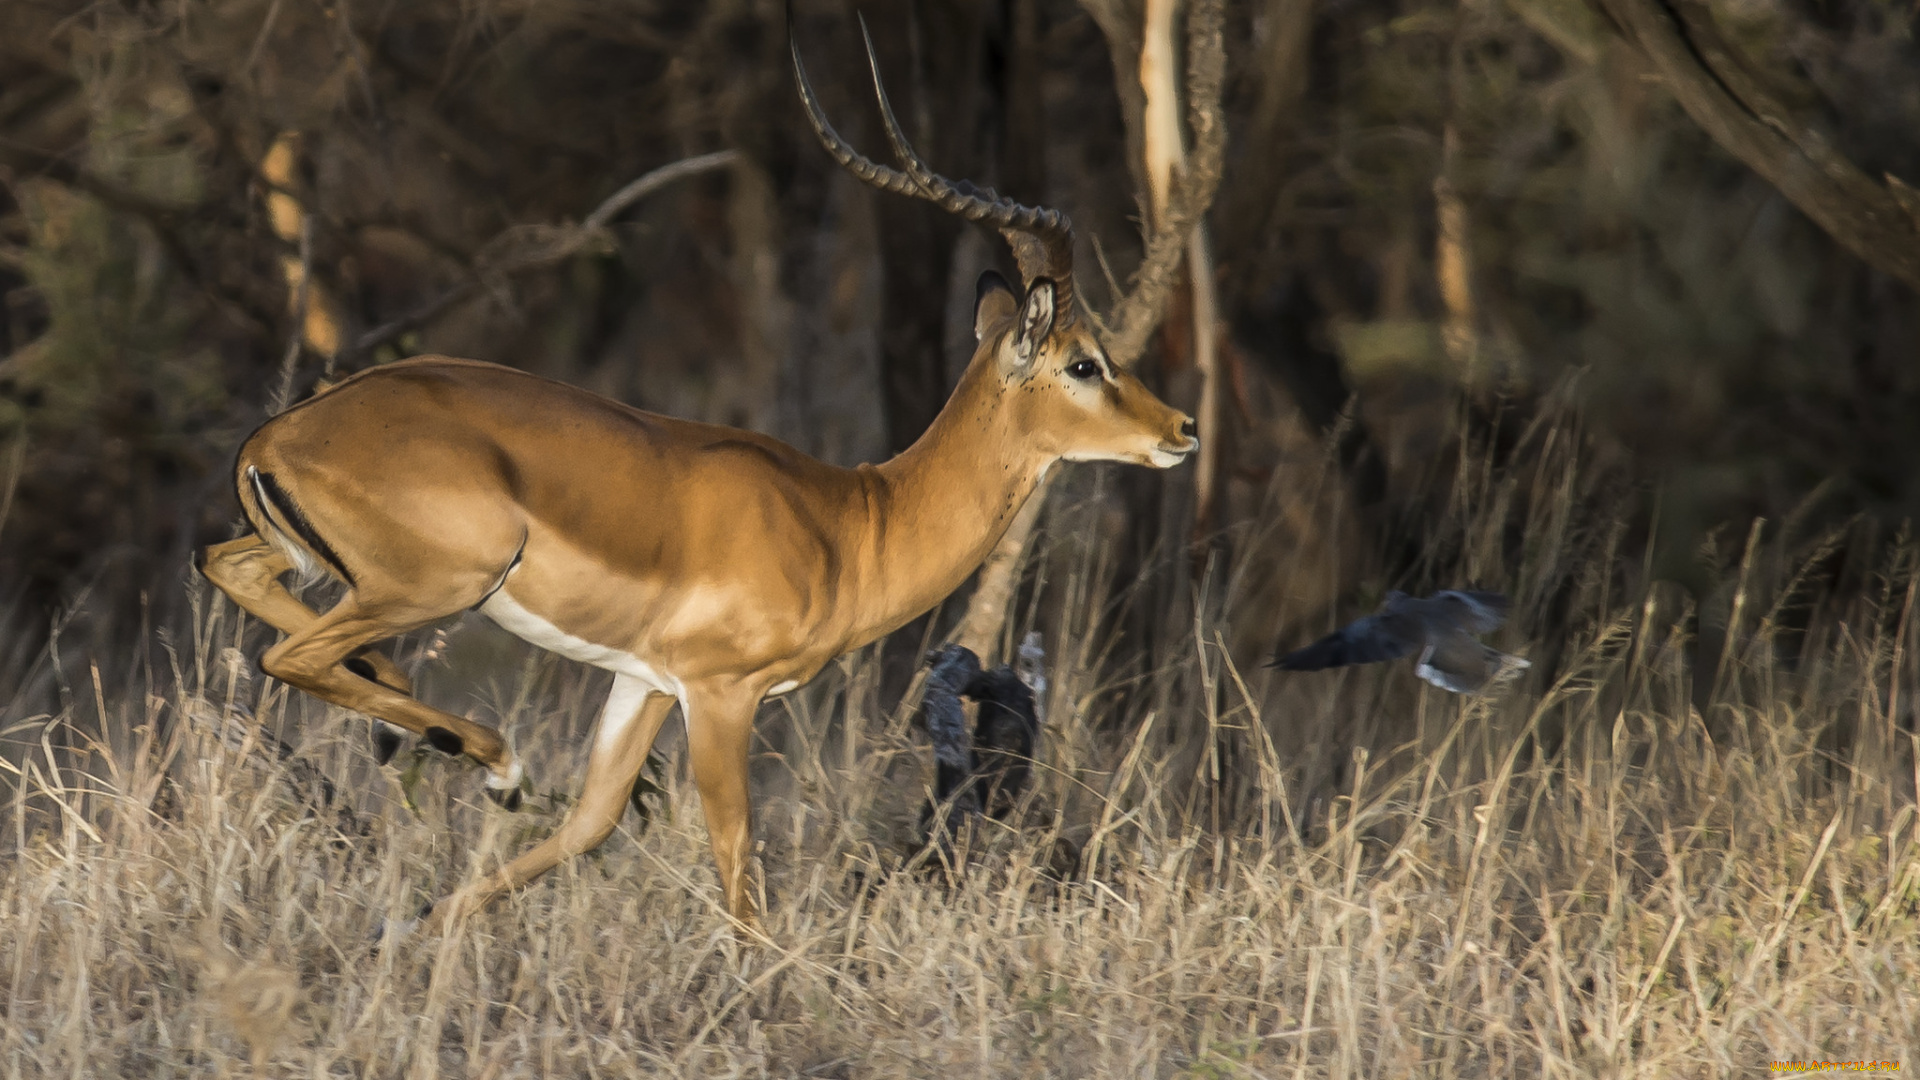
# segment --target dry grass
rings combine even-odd
[[[1055,582],[1074,607],[1054,674],[1044,777],[1020,834],[986,838],[961,873],[901,864],[922,793],[924,751],[907,721],[874,708],[875,661],[862,653],[766,716],[757,775],[768,942],[745,948],[722,919],[692,786],[670,768],[663,813],[444,936],[370,950],[377,927],[519,850],[557,819],[559,796],[512,816],[487,806],[474,771],[433,757],[408,781],[370,766],[364,722],[247,675],[257,636],[214,608],[142,691],[69,670],[68,708],[7,727],[0,977],[7,981],[0,1072],[6,1076],[1418,1076],[1705,1076],[1758,1074],[1770,1059],[1901,1058],[1920,1043],[1920,823],[1915,820],[1913,549],[1848,597],[1810,597],[1757,546],[1734,577],[1720,621],[1734,644],[1707,709],[1696,711],[1685,654],[1693,612],[1662,588],[1623,589],[1618,551],[1549,518],[1571,498],[1561,475],[1543,467],[1530,479],[1485,480],[1485,510],[1461,529],[1461,558],[1479,581],[1519,581],[1520,640],[1542,641],[1553,602],[1565,648],[1502,698],[1467,701],[1419,688],[1400,668],[1277,683],[1233,667],[1207,618],[1157,676],[1182,688],[1151,718],[1098,681],[1090,583]],[[502,721],[542,784],[568,791],[599,679],[466,626],[410,655],[437,700]],[[1535,548],[1508,568],[1488,523],[1530,513]],[[1089,874],[1062,885],[1044,871],[1060,836],[1086,849]]]

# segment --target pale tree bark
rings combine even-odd
[[[1180,169],[1185,156],[1184,137],[1181,129],[1174,35],[1174,16],[1179,0],[1146,0],[1138,74],[1144,101],[1142,151],[1145,164],[1152,229],[1164,230],[1174,174]]]
[[[1217,525],[1217,506],[1222,484],[1220,463],[1225,439],[1221,424],[1222,381],[1219,370],[1219,306],[1209,240],[1203,223],[1195,223],[1189,235],[1187,262],[1189,270],[1194,361],[1201,377],[1201,388],[1195,417],[1201,441],[1196,461],[1194,527],[1196,537],[1212,533]]]
[[[1478,388],[1484,376],[1477,325],[1477,310],[1473,286],[1473,262],[1469,211],[1455,184],[1459,140],[1456,126],[1448,121],[1443,130],[1441,162],[1432,185],[1436,212],[1435,278],[1445,311],[1441,329],[1442,344],[1457,378],[1468,388]]]
[[[1187,175],[1187,152],[1179,118],[1179,95],[1174,46],[1174,15],[1179,0],[1147,0],[1139,76],[1144,96],[1143,147],[1153,228],[1162,232],[1170,230],[1168,218],[1176,178]],[[1213,517],[1219,458],[1218,304],[1204,220],[1195,220],[1187,233],[1185,259],[1192,323],[1192,357],[1201,380],[1196,419],[1202,440],[1196,463],[1195,529],[1201,533],[1209,530]]]
[[[1185,258],[1192,251],[1197,229],[1218,186],[1226,132],[1219,99],[1223,76],[1222,0],[1188,0],[1186,117],[1195,145],[1178,171],[1168,160],[1165,184],[1148,183],[1149,224],[1145,255],[1127,295],[1119,299],[1101,325],[1108,352],[1115,362],[1129,367],[1136,363],[1162,318]],[[1040,514],[1049,485],[1044,479],[981,568],[975,590],[953,640],[986,659],[999,655],[1004,622],[1015,591],[1029,539]],[[1172,91],[1173,0],[1149,0],[1166,9],[1157,34],[1152,16],[1142,26],[1139,88],[1147,89],[1150,67],[1165,74],[1152,79],[1154,87],[1166,86],[1159,104],[1178,116],[1177,94]],[[1082,0],[1111,41],[1137,23],[1122,20],[1126,0]],[[1181,144],[1176,122],[1172,141],[1161,135],[1156,149],[1148,149],[1154,124],[1146,118],[1155,105],[1150,99],[1141,111],[1139,127],[1146,174],[1152,175],[1156,157]],[[1216,432],[1209,429],[1203,406],[1200,422],[1203,453]],[[1208,273],[1209,326],[1218,326]],[[1216,338],[1208,342],[1217,354]]]
[[[301,142],[300,133],[289,130],[278,133],[261,162],[260,173],[267,184],[266,199],[270,228],[285,247],[280,259],[287,288],[289,313],[295,324],[293,359],[302,345],[324,359],[330,369],[341,348],[343,339],[339,305],[332,296],[311,274],[311,221],[297,194],[296,172]]]
[[[1445,312],[1441,325],[1442,344],[1457,380],[1472,393],[1483,388],[1487,373],[1481,345],[1474,283],[1475,269],[1470,210],[1458,187],[1461,153],[1458,121],[1463,91],[1469,77],[1466,60],[1467,38],[1471,22],[1482,13],[1483,0],[1459,0],[1447,55],[1447,112],[1442,133],[1440,158],[1432,186],[1436,218],[1434,266],[1436,282]]]
[[[1162,221],[1151,221],[1145,253],[1128,294],[1117,301],[1105,321],[1105,343],[1114,361],[1130,367],[1137,362],[1153,332],[1159,327],[1169,298],[1178,281],[1193,225],[1200,221],[1211,204],[1219,181],[1226,132],[1220,102],[1224,65],[1224,45],[1221,34],[1221,0],[1191,0],[1187,24],[1187,62],[1186,97],[1188,124],[1194,142],[1184,170],[1170,180],[1167,210]],[[1097,0],[1082,0],[1091,8]]]

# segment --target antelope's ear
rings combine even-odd
[[[1029,363],[1037,353],[1040,344],[1052,330],[1055,314],[1055,284],[1050,278],[1036,278],[1021,309],[1015,345],[1015,354],[1022,364]]]
[[[984,340],[987,333],[997,322],[1013,317],[1017,306],[1015,295],[1007,281],[996,271],[988,270],[980,275],[976,287],[976,302],[974,322],[976,341]]]

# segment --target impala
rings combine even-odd
[[[1018,293],[991,271],[980,278],[974,323],[978,347],[945,408],[917,442],[885,464],[835,468],[761,434],[657,415],[504,366],[443,357],[418,358],[363,370],[266,422],[240,449],[234,480],[252,535],[206,548],[198,565],[239,606],[286,634],[260,661],[266,673],[322,699],[421,736],[442,752],[469,756],[488,769],[489,794],[512,808],[522,771],[499,731],[417,701],[403,672],[370,645],[472,608],[530,643],[615,673],[589,752],[583,791],[556,832],[488,877],[429,908],[435,926],[598,845],[615,829],[661,724],[678,701],[726,909],[744,930],[755,920],[745,872],[751,845],[748,758],[752,722],[761,699],[800,687],[838,655],[879,638],[940,601],[979,565],[1047,470],[1059,460],[1118,460],[1166,469],[1197,448],[1192,422],[1112,363],[1073,303],[1069,219],[934,174],[907,144],[873,69],[882,116],[902,171],[863,158],[828,125],[793,45],[795,84],[817,136],[836,161],[865,182],[998,228],[1011,244],[1025,285]],[[324,614],[306,607],[280,580],[291,569],[332,574],[347,588]]]

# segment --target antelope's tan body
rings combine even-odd
[[[239,456],[238,487],[251,502],[249,469],[271,474],[332,550],[361,602],[421,603],[421,583],[435,582],[434,608],[477,607],[507,624],[536,619],[608,655],[593,662],[632,674],[655,672],[662,691],[749,669],[771,685],[809,680],[829,659],[901,621],[887,599],[941,587],[946,574],[928,580],[917,562],[964,563],[967,551],[889,550],[902,472],[950,467],[933,447],[880,467],[834,468],[756,433],[652,414],[506,367],[428,357],[373,369],[288,412],[249,441]],[[990,533],[996,522],[977,518],[974,507],[954,516],[973,519],[967,533]]]
[[[234,480],[254,534],[204,551],[203,572],[238,604],[288,635],[261,660],[269,675],[483,763],[502,802],[516,803],[521,770],[498,731],[415,700],[406,676],[371,645],[474,607],[528,641],[616,674],[595,733],[582,793],[557,833],[431,912],[437,923],[600,843],[616,826],[662,722],[679,701],[728,912],[745,925],[753,919],[745,872],[751,837],[747,768],[752,719],[762,698],[803,684],[836,655],[875,639],[938,602],[978,566],[1047,471],[1058,460],[1115,460],[1168,468],[1196,448],[1191,422],[1114,365],[1073,307],[1067,219],[957,186],[924,169],[882,108],[910,176],[861,159],[827,127],[795,57],[802,98],[824,144],[855,174],[878,186],[934,199],[954,212],[999,226],[1013,241],[1027,284],[1020,296],[994,273],[983,277],[975,312],[976,352],[945,409],[913,447],[880,466],[831,467],[764,435],[655,415],[500,365],[422,357],[357,374],[268,422],[242,446]],[[280,580],[292,568],[325,569],[348,585],[342,600],[322,615],[305,606]]]
[[[596,649],[620,654],[595,663],[615,670],[629,656],[660,675],[662,690],[752,670],[770,686],[807,681],[835,656],[892,630],[950,593],[983,558],[1052,458],[1006,428],[1015,410],[995,411],[965,384],[925,438],[882,466],[833,467],[758,433],[653,414],[506,367],[432,356],[370,370],[289,411],[256,433],[238,455],[236,484],[252,518],[294,551],[300,539],[255,492],[251,473],[269,475],[326,546],[312,556],[353,585],[356,602],[444,612],[474,606],[506,623],[533,617]]]

